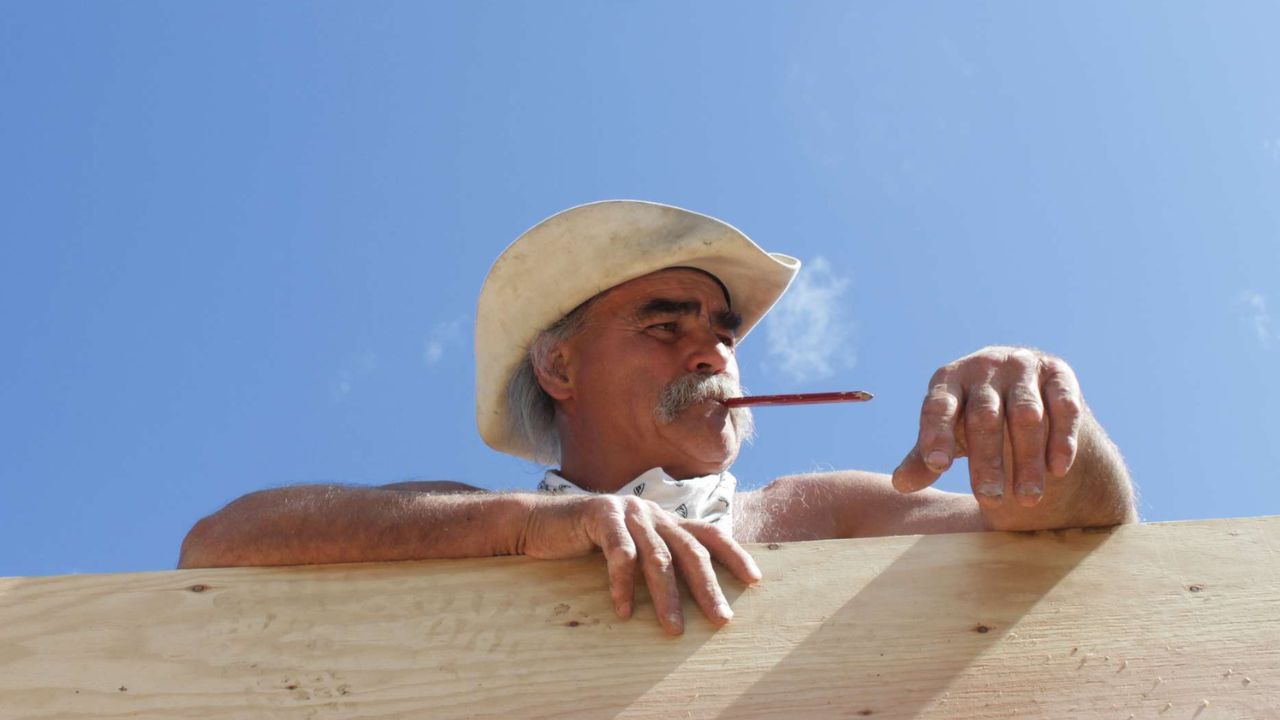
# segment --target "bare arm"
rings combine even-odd
[[[568,558],[602,550],[608,569],[611,594],[618,617],[632,616],[637,570],[648,587],[660,622],[668,633],[681,634],[684,626],[677,576],[683,576],[690,593],[711,622],[721,626],[733,616],[710,562],[717,559],[746,584],[757,581],[761,575],[752,558],[722,529],[712,524],[681,518],[644,499],[611,495],[553,496],[529,494],[489,494],[477,488],[449,482],[415,482],[372,488],[319,485],[284,488],[248,494],[196,524],[183,543],[179,567],[263,566],[474,557],[517,554],[543,559]]]
[[[1085,407],[1078,437],[1078,449],[1070,469],[1062,478],[1050,478],[1038,503],[1029,506],[1018,503],[1010,493],[1000,498],[984,497],[980,504],[974,495],[946,492],[929,487],[907,494],[894,488],[891,476],[859,471],[845,471],[781,477],[762,490],[738,495],[735,534],[740,542],[772,542],[910,534],[928,534],[990,530],[1029,530],[1105,526],[1137,521],[1132,484],[1119,452]],[[1014,467],[1013,446],[1006,434],[1004,466]]]
[[[194,525],[183,543],[178,567],[261,566],[486,556],[516,553],[531,503],[531,495],[492,494],[458,483],[397,483],[383,488],[363,488],[334,485],[296,486],[256,492],[240,498]]]
[[[778,542],[899,535],[982,531],[985,527],[976,502],[971,496],[929,488],[916,493],[904,494],[894,489],[889,475],[852,470],[781,477],[760,491],[738,494],[735,515],[735,534],[740,542]]]

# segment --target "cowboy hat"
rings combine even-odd
[[[537,451],[521,433],[513,432],[507,390],[512,375],[525,358],[536,336],[586,301],[615,286],[665,268],[684,267],[699,269],[717,278],[726,289],[732,309],[743,317],[737,336],[743,339],[784,293],[800,267],[800,261],[787,255],[766,252],[739,230],[717,219],[669,205],[633,200],[608,200],[577,206],[551,216],[520,235],[495,261],[481,289],[476,316],[477,422],[483,440],[495,450],[534,460]]]

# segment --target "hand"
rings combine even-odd
[[[970,484],[981,506],[998,506],[1010,489],[1021,506],[1038,505],[1044,493],[1046,469],[1053,477],[1065,477],[1075,461],[1085,406],[1075,374],[1064,361],[1037,351],[1007,347],[988,347],[939,369],[934,375],[922,408],[918,441],[892,475],[894,487],[903,492],[913,492],[933,484],[956,457],[969,456]]]
[[[733,539],[728,530],[707,522],[683,519],[662,509],[658,504],[632,496],[595,495],[538,498],[531,512],[521,545],[524,555],[542,559],[558,559],[589,554],[599,547],[605,554],[613,603],[618,616],[626,620],[633,612],[636,563],[640,565],[659,620],[667,634],[682,634],[684,622],[676,571],[683,577],[698,605],[713,623],[722,627],[733,615],[721,590],[711,563],[712,557],[728,568],[739,580],[752,585],[762,577],[752,557]]]

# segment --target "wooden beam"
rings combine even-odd
[[[619,622],[611,612],[601,557],[547,563],[520,558],[290,568],[205,570],[0,580],[0,718],[306,717],[704,717],[1043,718],[1087,717],[1185,719],[1276,717],[1280,709],[1280,517],[1127,526],[1113,532],[988,533],[752,546],[767,579],[749,589],[722,575],[736,619],[717,631],[690,604],[684,637],[664,637],[645,598],[631,621]]]

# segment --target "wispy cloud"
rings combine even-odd
[[[429,366],[438,363],[451,348],[461,347],[464,343],[465,337],[464,333],[469,317],[464,315],[449,321],[438,323],[434,326],[425,343],[423,356],[425,363]]]
[[[823,257],[819,256],[803,268],[788,292],[770,313],[765,322],[769,361],[794,380],[820,379],[831,376],[837,371],[851,369],[856,361],[852,338],[853,332],[849,309],[843,297],[850,284],[850,280],[837,274]]]
[[[378,369],[378,356],[372,351],[366,351],[351,359],[346,366],[339,370],[335,381],[331,389],[331,396],[335,401],[340,400],[350,395],[357,381],[361,378],[370,375]]]
[[[1250,291],[1242,294],[1239,299],[1243,316],[1251,327],[1257,340],[1264,349],[1270,349],[1276,337],[1277,333],[1267,306],[1267,301],[1265,296],[1258,292]]]

